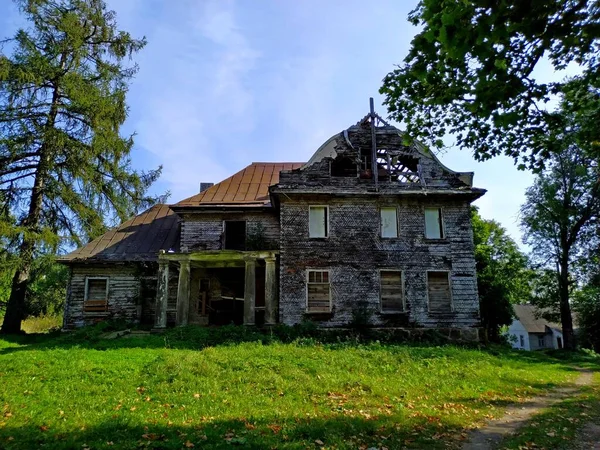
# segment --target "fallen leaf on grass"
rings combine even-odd
[[[191,441],[187,440],[184,445],[187,448],[192,448],[196,446],[191,442]]]
[[[319,439],[318,439],[314,441],[316,442],[315,443],[321,446],[325,445],[324,444],[324,442]]]
[[[49,430],[49,426],[45,425],[43,425],[39,427],[42,432],[45,432]]]

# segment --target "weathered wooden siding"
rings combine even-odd
[[[136,266],[123,264],[103,265],[85,265],[72,265],[69,286],[67,290],[67,308],[65,309],[64,326],[67,329],[93,324],[101,320],[112,319],[122,319],[133,322],[138,322],[141,316],[142,302],[139,295],[140,291],[140,284]],[[109,286],[108,299],[108,313],[84,313],[83,308],[86,277],[107,277]]]
[[[232,212],[230,213],[188,213],[183,215],[183,221],[181,225],[181,241],[180,246],[182,252],[187,252],[203,250],[221,250],[223,243],[223,220],[246,220],[247,238],[251,239],[261,229],[270,250],[277,249],[280,231],[278,218],[275,212]]]
[[[298,194],[281,199],[280,282],[280,321],[289,324],[300,323],[306,316],[306,269],[330,269],[333,310],[330,315],[309,316],[320,321],[323,326],[343,326],[351,322],[353,312],[360,306],[367,308],[373,325],[441,327],[458,327],[477,326],[479,314],[469,201],[431,196],[416,197],[388,196],[379,199],[355,196],[344,198],[328,196],[304,196]],[[379,269],[403,270],[406,313],[380,314],[380,292]],[[450,271],[453,312],[434,315],[428,311],[427,292],[427,270],[445,270]],[[329,205],[329,237],[322,239],[311,239],[308,235],[308,206],[312,205]],[[442,206],[446,238],[439,240],[429,240],[425,238],[424,210],[425,206]],[[399,237],[391,239],[380,237],[380,206],[398,206]]]

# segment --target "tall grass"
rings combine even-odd
[[[63,319],[62,315],[44,315],[37,317],[32,317],[25,319],[22,323],[22,330],[28,334],[41,333],[46,333],[52,331],[58,330],[62,327]]]

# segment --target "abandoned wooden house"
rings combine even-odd
[[[61,259],[71,268],[63,327],[67,329],[109,318],[120,318],[161,328],[173,325],[215,325],[232,323],[249,325],[296,324],[310,318],[324,328],[348,326],[359,313],[377,327],[437,328],[467,339],[476,339],[479,315],[470,204],[486,192],[472,186],[473,173],[457,173],[443,166],[432,152],[416,142],[406,147],[402,132],[371,111],[363,120],[327,140],[306,163],[253,163],[218,184],[202,183],[200,193],[172,205],[156,205]]]

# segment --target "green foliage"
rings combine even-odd
[[[536,176],[534,183],[526,192],[526,201],[521,210],[521,225],[524,231],[524,241],[531,246],[533,257],[541,269],[549,269],[540,275],[546,279],[546,288],[538,282],[538,302],[547,307],[558,307],[553,311],[560,314],[566,348],[573,348],[570,296],[577,283],[582,284],[586,277],[586,267],[593,256],[594,250],[600,247],[597,230],[600,223],[600,154],[596,151],[597,143],[588,141],[587,131],[581,126],[581,116],[585,116],[586,111],[575,112],[563,103],[562,117],[566,127],[551,133],[548,140],[553,142],[553,153],[545,162],[546,168]],[[554,272],[554,281],[550,273]]]
[[[575,374],[569,365],[542,355],[530,355],[498,349],[494,352],[451,347],[385,345],[380,343],[315,345],[253,342],[223,343],[198,350],[196,342],[184,347],[191,336],[209,335],[221,329],[191,327],[169,330],[166,334],[91,341],[81,334],[40,336],[0,341],[0,366],[3,372],[0,387],[0,446],[6,450],[43,447],[56,449],[91,448],[155,448],[168,449],[195,448],[230,449],[234,442],[248,448],[315,448],[320,440],[327,448],[446,448],[460,444],[460,434],[489,417],[502,414],[502,405],[571,381]],[[236,327],[237,333],[253,334],[252,330]],[[235,328],[223,329],[225,339]]]
[[[471,208],[471,218],[473,229],[480,309],[482,324],[487,331],[489,339],[495,342],[500,342],[499,328],[512,322],[513,312],[512,304],[525,302],[529,300],[530,294],[529,280],[532,273],[528,270],[528,261],[526,257],[519,249],[517,245],[508,235],[505,229],[496,221],[483,219],[479,214],[475,206]]]
[[[136,64],[127,66],[125,60],[145,46],[145,41],[132,38],[128,33],[118,30],[114,12],[108,11],[103,0],[17,0],[29,28],[18,30],[13,38],[7,40],[11,53],[0,52],[0,195],[2,210],[0,217],[0,238],[11,242],[16,249],[16,269],[2,332],[17,332],[24,312],[24,301],[33,261],[40,254],[52,254],[75,245],[80,245],[104,232],[106,227],[124,220],[157,200],[147,195],[147,190],[160,174],[160,169],[147,172],[138,172],[132,168],[130,158],[133,142],[132,136],[121,136],[120,129],[127,116],[126,96],[129,83],[137,70]]]
[[[66,296],[66,289],[68,278],[68,268],[55,262],[55,258],[50,255],[41,255],[33,261],[25,302],[24,317],[36,317],[46,315],[55,316],[62,313]],[[17,258],[11,255],[0,266],[0,312],[5,309],[10,295],[12,280],[17,264]]]
[[[593,0],[557,0],[539,1],[507,0],[494,2],[421,0],[409,17],[409,21],[422,29],[413,39],[409,53],[399,67],[387,75],[380,90],[392,117],[406,124],[409,137],[423,139],[432,146],[441,147],[443,136],[454,135],[459,147],[472,150],[477,159],[484,160],[503,153],[521,162],[521,167],[540,167],[551,152],[546,138],[553,129],[561,128],[547,102],[557,95],[571,103],[575,110],[580,110],[583,103],[588,113],[582,122],[582,132],[593,141],[600,142],[600,104],[597,93],[600,88],[600,61],[597,57],[600,41],[600,6]],[[534,71],[547,70],[547,64],[557,71],[572,63],[580,66],[581,74],[575,78],[547,83],[534,79]],[[581,96],[582,92],[594,92],[593,96]]]
[[[600,286],[595,286],[589,285],[574,294],[574,310],[576,311],[578,320],[580,344],[582,347],[592,349],[600,354]]]

